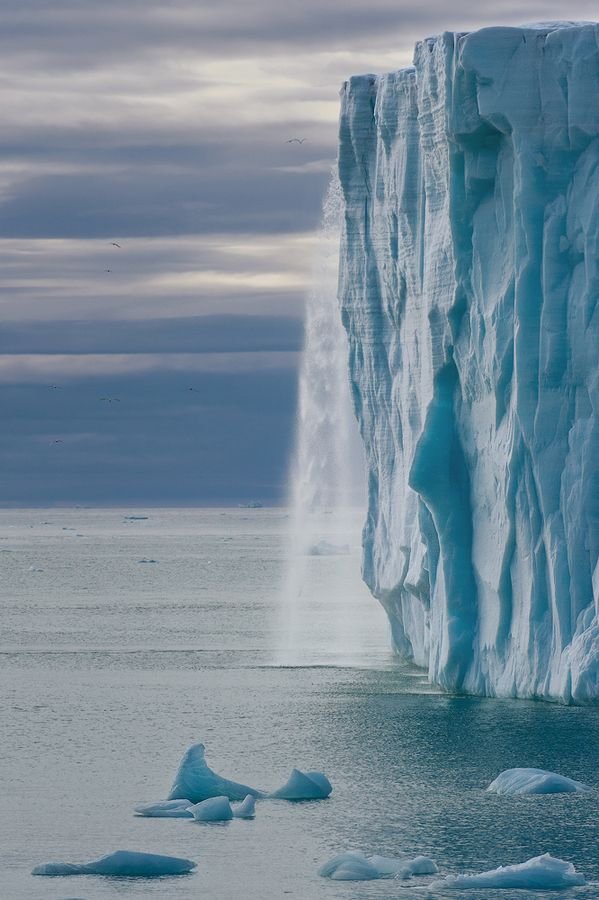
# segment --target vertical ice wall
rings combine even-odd
[[[364,532],[364,578],[388,611],[397,651],[429,669],[431,679],[449,688],[484,694],[586,701],[599,695],[599,25],[560,23],[519,28],[489,28],[470,34],[449,33],[417,44],[413,67],[386,75],[352,77],[342,90],[339,167],[346,208],[339,277],[342,314],[349,341],[352,390],[368,461],[369,510]]]

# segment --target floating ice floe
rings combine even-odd
[[[233,808],[233,816],[237,818],[249,819],[255,817],[255,797],[251,795],[248,795],[241,804]]]
[[[189,807],[189,811],[196,821],[208,823],[230,821],[233,817],[233,812],[228,797],[224,796],[220,796],[207,799]]]
[[[294,768],[287,782],[282,787],[268,795],[269,798],[296,801],[318,799],[326,799],[332,791],[332,786],[328,779],[323,773],[311,771],[303,772]]]
[[[309,546],[307,554],[313,556],[349,555],[350,551],[350,547],[346,544],[342,545],[337,545],[324,540],[322,540]]]
[[[260,790],[223,778],[209,768],[205,760],[205,746],[200,743],[191,746],[184,755],[175,778],[168,800],[188,799],[192,805],[213,797],[225,797],[233,801],[246,801],[247,795],[257,798],[283,799],[292,801],[324,799],[330,795],[333,786],[323,773],[313,771],[303,772],[294,768],[286,784],[274,792],[267,794]]]
[[[397,877],[406,879],[418,875],[436,874],[438,870],[436,865],[429,857],[418,856],[413,859],[403,858],[386,857],[375,855],[368,857],[357,851],[349,851],[335,857],[323,865],[319,870],[318,874],[323,877],[339,880],[355,881]]]
[[[172,800],[160,801],[150,804],[139,806],[135,808],[135,812],[138,816],[164,818],[193,818],[193,813],[188,809],[193,805],[189,799]]]
[[[114,877],[137,877],[144,878],[186,874],[193,870],[197,864],[189,859],[132,851],[120,850],[94,861],[84,864],[76,864],[61,862],[49,863],[35,867],[32,871],[32,875],[53,876],[86,875],[98,875]]]
[[[565,792],[583,792],[592,790],[588,786],[556,773],[534,768],[514,768],[503,771],[488,787],[487,791],[503,795],[518,795],[545,794]]]
[[[230,800],[243,801],[249,795],[256,797],[264,796],[263,792],[245,785],[221,777],[209,768],[205,760],[205,748],[203,744],[199,743],[190,747],[185,753],[181,762],[168,798],[170,800],[187,798],[193,805],[210,798],[224,796]]]
[[[472,875],[450,875],[445,878],[432,882],[428,887],[433,890],[496,889],[553,890],[582,885],[586,883],[583,875],[576,872],[573,864],[553,857],[547,853],[520,864],[506,866]]]

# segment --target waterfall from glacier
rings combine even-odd
[[[361,534],[366,501],[365,470],[362,446],[351,402],[348,367],[348,346],[337,299],[340,234],[344,208],[340,184],[335,169],[325,197],[317,254],[306,304],[304,349],[300,368],[295,447],[290,470],[289,503],[290,508],[286,572],[284,578],[279,639],[279,663],[290,665],[308,661],[328,662],[348,658],[365,649],[367,641],[379,639],[382,627],[378,606],[365,587],[360,576]],[[370,617],[381,627],[374,639]]]

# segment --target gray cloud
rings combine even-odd
[[[96,320],[21,322],[6,323],[0,333],[0,355],[23,355],[146,354],[169,353],[186,354],[298,352],[301,348],[303,328],[299,320],[287,317],[210,315],[204,316],[137,320],[134,324],[130,321]]]
[[[194,502],[281,498],[292,423],[302,300],[309,283],[321,198],[335,152],[338,85],[351,73],[394,69],[409,62],[414,41],[432,33],[564,16],[562,0],[500,0],[492,5],[403,0],[305,0],[301,4],[258,0],[226,0],[218,4],[195,0],[1,0],[0,63],[3,119],[0,140],[0,314],[5,324],[0,340],[0,501],[19,503],[127,501]],[[568,17],[593,18],[596,6],[588,0],[576,0],[568,6]],[[99,395],[123,394],[123,409],[101,405]],[[52,435],[66,437],[59,454],[49,454]],[[285,142],[297,134],[308,139],[301,147]],[[59,381],[63,389],[52,392],[46,385]]]

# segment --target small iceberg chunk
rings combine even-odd
[[[190,799],[179,799],[175,800],[160,801],[150,804],[139,806],[135,808],[135,812],[138,816],[162,818],[193,818],[193,813],[189,812],[189,807],[192,805]]]
[[[100,875],[114,877],[137,877],[144,878],[186,874],[193,870],[197,864],[189,859],[166,856],[133,851],[120,850],[89,863],[83,864],[76,864],[59,862],[46,864],[35,867],[32,871],[32,875],[56,876],[79,875]]]
[[[176,775],[174,783],[168,798],[170,800],[188,798],[192,805],[213,797],[224,797],[236,801],[242,801],[249,795],[256,797],[264,796],[263,792],[245,785],[231,781],[221,777],[209,768],[205,760],[205,748],[203,744],[199,743],[190,747],[184,755]]]
[[[228,797],[224,796],[220,796],[207,799],[188,808],[194,819],[201,822],[219,822],[230,821],[233,817],[233,812]]]
[[[349,851],[333,858],[319,869],[319,875],[337,880],[370,880],[395,877],[406,879],[416,875],[436,874],[438,870],[436,865],[429,857],[418,856],[413,859],[388,857],[377,855],[367,857],[358,851]]]
[[[250,819],[255,817],[255,797],[251,795],[247,795],[243,802],[233,809],[233,816],[237,818]]]
[[[547,794],[565,792],[582,792],[592,790],[588,786],[564,776],[545,770],[533,768],[514,768],[503,771],[488,787],[487,791],[496,793],[500,795],[518,795]]]
[[[373,880],[380,878],[381,876],[377,868],[362,854],[358,852],[350,851],[335,857],[326,863],[319,869],[318,874],[323,877],[327,877],[334,880],[350,881]]]
[[[287,782],[282,787],[268,795],[269,798],[296,801],[320,799],[326,799],[332,791],[332,785],[323,773],[317,772],[303,772],[298,769],[294,768]]]
[[[432,882],[428,887],[432,890],[477,889],[518,889],[555,890],[586,884],[584,876],[576,872],[573,864],[553,857],[547,853],[520,864],[511,865],[472,875],[450,875],[443,879]]]
[[[368,860],[379,872],[380,877],[391,876],[396,876],[402,878],[409,878],[413,876],[435,874],[438,872],[438,868],[433,860],[427,857],[420,855],[412,859],[387,857],[376,855],[368,857]]]

